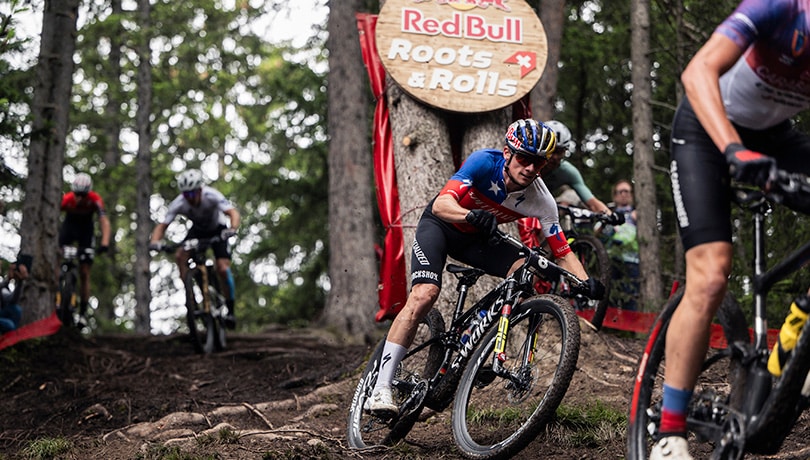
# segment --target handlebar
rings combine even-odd
[[[599,222],[610,225],[616,224],[614,216],[604,213],[599,213],[583,208],[558,204],[557,206],[560,211],[567,213],[577,221]]]
[[[158,252],[172,253],[176,251],[177,249],[182,247],[187,252],[192,252],[207,248],[216,243],[223,241],[220,236],[214,236],[209,238],[193,238],[182,241],[178,243],[175,243],[162,246]]]
[[[556,264],[538,252],[526,246],[523,242],[511,235],[500,230],[496,230],[494,237],[502,240],[520,249],[522,253],[526,258],[525,266],[533,273],[549,281],[557,281],[564,279],[571,287],[573,291],[579,294],[587,295],[588,291],[588,287],[586,282],[578,278],[577,276]]]
[[[769,184],[765,194],[776,203],[783,204],[794,210],[801,212],[805,214],[810,214],[810,177],[801,173],[793,173],[782,170],[777,170],[775,177]]]

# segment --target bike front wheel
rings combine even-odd
[[[496,358],[495,346],[498,330],[493,327],[482,339],[481,344],[476,347],[462,376],[455,398],[452,419],[452,427],[456,444],[465,456],[478,459],[510,457],[530,443],[554,415],[567,390],[575,370],[579,352],[580,334],[578,318],[572,307],[563,299],[554,295],[542,295],[526,300],[514,309],[510,318],[504,353],[507,360],[500,362],[506,373],[495,373],[493,363]]]
[[[69,327],[75,325],[74,313],[75,311],[75,297],[77,282],[77,278],[74,272],[70,271],[63,274],[60,280],[59,293],[59,301],[57,315],[62,324]]]
[[[408,353],[401,362],[395,376],[392,390],[395,402],[400,408],[400,412],[392,421],[373,416],[366,408],[376,382],[385,340],[380,341],[369,359],[354,393],[347,423],[347,437],[350,448],[365,449],[376,446],[393,444],[405,437],[416,422],[422,409],[422,404],[428,390],[428,381],[437,374],[441,365],[445,349],[439,340],[444,331],[444,322],[440,313],[433,308],[419,325],[413,344]]]
[[[189,270],[186,274],[185,285],[186,291],[187,323],[189,330],[189,336],[195,349],[198,353],[211,354],[216,348],[218,333],[216,321],[209,311],[205,310],[205,300],[212,301],[207,291],[203,289],[200,269],[196,268]]]
[[[744,440],[739,439],[744,421],[735,415],[743,401],[739,401],[745,381],[744,368],[735,354],[727,350],[709,350],[698,378],[688,410],[687,428],[689,432],[690,449],[695,458],[709,458],[715,449],[725,449],[720,458],[738,458],[742,453],[738,448]],[[665,351],[667,331],[672,317],[683,296],[683,287],[667,302],[653,325],[642,356],[634,384],[627,430],[627,460],[646,460],[658,434],[661,415],[664,375],[666,367]],[[738,304],[731,295],[726,295],[717,313],[718,320],[728,343],[750,344],[746,319]],[[726,441],[726,448],[715,442],[724,437]]]
[[[610,259],[603,243],[596,237],[592,235],[581,235],[576,237],[570,245],[572,251],[577,257],[588,275],[600,281],[606,289],[602,300],[593,300],[579,297],[575,297],[573,302],[575,309],[583,311],[593,311],[593,316],[589,321],[597,330],[601,330],[608,306],[612,279]]]

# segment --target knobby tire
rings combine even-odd
[[[63,325],[67,326],[71,326],[75,325],[74,312],[75,305],[73,304],[77,283],[77,279],[76,274],[72,271],[65,274],[60,287],[60,303],[58,307],[58,316]]]
[[[203,291],[200,281],[199,268],[189,269],[186,275],[185,283],[186,293],[187,323],[189,330],[189,335],[195,350],[199,353],[210,354],[216,349],[217,326],[216,322],[211,314],[204,311],[204,296],[208,296],[208,293]]]
[[[660,419],[665,363],[666,334],[673,314],[683,296],[684,286],[668,300],[652,327],[642,355],[634,382],[627,432],[627,460],[647,460],[658,431]],[[688,428],[690,432],[688,437],[691,453],[697,458],[709,458],[714,448],[710,439],[698,438],[693,430],[697,430],[694,420],[699,417],[709,430],[718,430],[725,424],[732,427],[735,421],[726,414],[719,423],[717,414],[706,414],[701,409],[709,406],[704,398],[720,398],[728,407],[741,405],[739,388],[744,386],[745,378],[743,366],[727,352],[708,349],[706,361],[696,384],[689,410]],[[736,342],[750,343],[746,318],[735,299],[728,293],[717,312],[717,318],[728,344]],[[719,359],[711,361],[712,356]]]
[[[507,358],[503,365],[515,378],[511,379],[494,375],[492,365],[498,328],[494,327],[487,333],[474,351],[463,374],[455,397],[452,418],[453,433],[457,445],[465,456],[478,459],[509,458],[529,444],[553,417],[568,388],[576,368],[580,343],[580,333],[578,317],[570,304],[556,295],[545,294],[526,300],[514,309],[510,320],[505,352]],[[532,349],[531,358],[524,366],[524,351]]]
[[[572,251],[577,257],[589,275],[599,280],[606,289],[602,300],[591,300],[575,298],[574,307],[578,310],[594,310],[594,315],[590,321],[597,331],[601,329],[608,307],[612,278],[610,258],[604,245],[595,235],[581,235],[576,237],[570,246]]]
[[[404,438],[416,422],[422,410],[422,406],[402,417],[398,416],[389,421],[373,416],[365,410],[366,401],[370,398],[377,378],[385,340],[384,338],[376,347],[369,359],[354,393],[347,422],[347,438],[349,446],[356,449],[367,449],[383,445],[392,445]],[[440,368],[445,348],[438,340],[432,344],[419,350],[420,345],[432,339],[440,337],[444,332],[444,321],[441,315],[436,309],[431,309],[418,327],[415,339],[406,357],[402,360],[395,376],[395,380],[408,384],[427,381],[436,375]],[[400,390],[400,385],[395,384],[392,390],[395,403],[401,406],[411,394]]]

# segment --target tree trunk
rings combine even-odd
[[[151,143],[150,114],[152,110],[152,87],[150,38],[152,34],[151,27],[151,8],[149,0],[138,0],[138,12],[141,31],[138,48],[139,62],[137,78],[138,82],[138,107],[136,115],[137,128],[139,139],[138,144],[136,200],[137,211],[135,237],[135,295],[136,299],[135,312],[135,329],[137,333],[147,334],[151,333],[150,316],[151,292],[150,287],[150,257],[148,245],[153,224],[150,217],[150,200],[152,188],[151,167]]]
[[[69,115],[77,21],[79,0],[58,1],[46,0],[44,6],[40,51],[36,72],[36,77],[32,107],[32,131],[28,167],[28,179],[25,185],[25,200],[21,225],[21,252],[33,255],[32,273],[26,283],[23,324],[45,317],[53,312],[57,282],[58,252],[57,239],[65,146]]]
[[[371,341],[375,327],[374,316],[377,305],[377,283],[378,277],[374,246],[375,241],[372,208],[372,163],[371,146],[368,140],[368,120],[369,92],[354,13],[365,4],[360,0],[345,0],[338,4],[333,3],[328,20],[329,73],[328,78],[328,129],[330,137],[328,161],[329,182],[329,274],[331,285],[325,309],[321,320],[349,338]]]
[[[560,59],[563,30],[565,19],[565,0],[539,0],[539,16],[546,33],[548,48],[548,57],[545,69],[538,83],[530,93],[532,114],[533,118],[540,121],[547,121],[553,118],[555,113],[554,100],[556,95],[559,72],[557,65]]]
[[[651,66],[649,56],[650,21],[649,16],[650,0],[631,0],[631,51],[633,91],[632,95],[634,154],[634,174],[637,199],[638,223],[638,235],[640,262],[640,273],[644,274],[641,280],[640,305],[646,310],[657,308],[662,301],[661,270],[659,259],[659,236],[656,213],[658,208],[657,203],[653,170],[654,162],[652,143]]]

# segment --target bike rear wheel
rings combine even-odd
[[[592,300],[574,296],[573,304],[576,309],[582,311],[593,311],[593,316],[589,321],[597,330],[601,329],[608,307],[612,278],[610,258],[601,240],[592,235],[581,235],[576,237],[570,245],[572,251],[577,257],[589,276],[599,280],[606,289],[602,300]]]
[[[189,270],[186,274],[185,284],[186,290],[187,322],[189,330],[189,335],[195,350],[199,353],[209,354],[215,351],[218,333],[216,322],[210,312],[206,312],[204,306],[205,299],[210,294],[202,288],[201,281],[202,280],[199,268]]]
[[[381,445],[391,445],[404,438],[416,422],[422,410],[422,403],[428,390],[427,381],[436,375],[441,365],[445,349],[438,340],[420,349],[428,341],[439,338],[444,332],[444,320],[439,312],[433,308],[422,321],[418,327],[415,339],[406,357],[402,360],[395,376],[392,390],[395,403],[400,406],[400,414],[392,420],[385,420],[370,414],[365,407],[376,382],[383,350],[385,338],[379,343],[369,359],[354,393],[347,423],[347,437],[350,448],[363,449]]]
[[[739,435],[741,421],[729,408],[738,408],[741,402],[736,400],[745,381],[744,368],[740,363],[737,354],[730,353],[728,349],[720,351],[714,351],[710,349],[698,378],[689,407],[687,424],[690,449],[695,458],[708,458],[714,450],[714,442],[723,434],[733,437]],[[683,296],[682,287],[665,305],[652,327],[635,379],[627,430],[627,460],[642,460],[647,459],[658,433],[664,380],[666,335],[671,318]],[[735,299],[728,293],[718,310],[717,317],[728,344],[738,343],[749,344],[750,340],[746,319]],[[722,458],[733,458],[742,452],[735,452],[731,444]]]
[[[512,456],[531,442],[554,415],[567,390],[576,367],[580,342],[580,332],[578,318],[572,307],[563,299],[555,295],[539,295],[523,302],[511,314],[505,351],[507,359],[502,365],[510,374],[509,379],[495,375],[492,366],[498,329],[494,327],[486,334],[473,353],[461,379],[454,403],[452,426],[456,443],[464,455],[471,458],[503,458]]]
[[[222,351],[226,349],[227,343],[226,326],[224,316],[227,310],[225,298],[221,295],[220,282],[214,269],[209,267],[208,271],[209,283],[209,296],[211,300],[212,314],[214,318],[214,323],[215,331],[214,335],[216,351]]]

